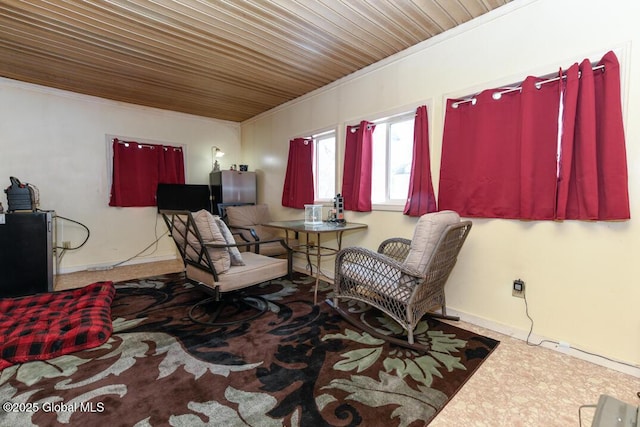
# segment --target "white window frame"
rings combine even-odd
[[[315,203],[325,203],[332,202],[335,195],[338,176],[337,173],[337,162],[336,158],[337,154],[337,133],[336,128],[315,133],[311,137],[314,145],[313,156],[314,200]],[[320,157],[318,153],[319,145],[319,140],[323,140],[333,138],[334,142],[333,174],[333,194],[327,198],[323,198],[319,196],[320,193],[319,188],[320,180],[319,171],[327,168],[320,168]]]
[[[406,203],[408,193],[401,199],[391,199],[390,196],[390,161],[391,145],[389,139],[389,129],[392,124],[411,120],[415,121],[415,111],[409,111],[372,121],[376,126],[374,133],[379,131],[380,127],[377,125],[386,124],[385,147],[385,156],[384,179],[385,185],[384,192],[385,194],[383,202],[375,202],[371,205],[373,210],[378,210],[399,211],[403,210]],[[411,151],[410,155],[412,161],[413,149],[413,136],[411,143]],[[374,175],[380,171],[373,170]]]

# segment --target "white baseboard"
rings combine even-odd
[[[640,366],[632,366],[625,362],[613,360],[609,357],[586,353],[576,348],[571,347],[567,344],[553,339],[532,333],[529,339],[529,343],[542,343],[540,346],[574,357],[627,374],[640,378]],[[529,331],[513,328],[513,327],[495,322],[447,307],[447,314],[460,317],[461,320],[526,342]]]
[[[82,265],[69,267],[61,267],[57,273],[58,274],[65,274],[82,271],[100,271],[112,269],[117,262],[106,263]],[[165,256],[148,257],[133,259],[118,265],[119,267],[123,266],[140,264],[154,262],[174,260],[178,258],[174,255],[163,255]]]

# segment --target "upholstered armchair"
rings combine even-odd
[[[443,211],[424,215],[417,222],[412,239],[394,238],[386,240],[380,244],[377,252],[365,248],[355,247],[345,248],[336,255],[333,305],[343,316],[348,317],[338,303],[350,300],[364,302],[382,311],[402,326],[407,332],[407,341],[400,340],[380,334],[363,324],[357,325],[370,333],[386,340],[413,348],[414,343],[413,330],[424,315],[435,310],[441,310],[440,317],[446,317],[446,307],[444,287],[457,259],[458,254],[472,226],[471,221],[461,221],[457,213],[452,211]]]
[[[287,254],[287,249],[282,247],[278,242],[264,242],[275,239],[281,239],[282,237],[277,231],[271,228],[262,225],[271,222],[271,217],[268,205],[264,204],[251,205],[247,204],[245,205],[230,205],[225,207],[226,221],[230,229],[234,232],[245,242],[251,242],[255,244],[248,250],[252,250],[257,253],[268,256],[278,256]],[[290,239],[288,243],[290,247],[295,247],[299,243],[294,239]]]
[[[213,326],[218,326],[250,320],[262,314],[267,308],[266,301],[259,297],[244,295],[241,291],[251,286],[289,275],[291,271],[291,256],[282,259],[269,257],[251,252],[240,252],[238,248],[254,243],[238,243],[224,222],[204,209],[194,213],[186,211],[160,211],[185,265],[185,274],[187,279],[213,296],[197,303],[189,310],[189,316],[193,321]],[[206,305],[212,305],[216,308],[208,321],[201,320],[202,314],[196,316],[196,311]],[[280,244],[286,253],[288,249],[283,239],[265,240],[265,243]],[[233,320],[224,320],[225,314],[230,311],[233,315]],[[246,316],[235,316],[242,311]],[[233,306],[233,310],[226,310],[229,306]]]

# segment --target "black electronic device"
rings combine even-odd
[[[334,198],[335,220],[336,222],[343,223],[345,222],[344,211],[344,198],[340,195],[342,194],[337,194],[335,198]]]
[[[344,198],[338,193],[333,200],[333,208],[329,210],[328,218],[328,222],[337,224],[341,225],[346,223],[344,215]]]
[[[27,183],[23,184],[16,177],[10,177],[11,185],[4,190],[7,196],[8,204],[8,212],[23,211],[36,211],[38,203],[37,190],[35,187]]]
[[[165,210],[185,210],[195,212],[204,209],[213,213],[212,207],[211,196],[209,185],[168,184],[158,184],[156,196],[156,200],[158,211]]]

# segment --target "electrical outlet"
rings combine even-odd
[[[525,282],[520,279],[517,279],[513,281],[512,290],[512,296],[522,298],[524,298],[525,294]]]
[[[69,241],[63,241],[62,243],[62,247],[63,249],[67,249],[71,248],[71,242]]]

